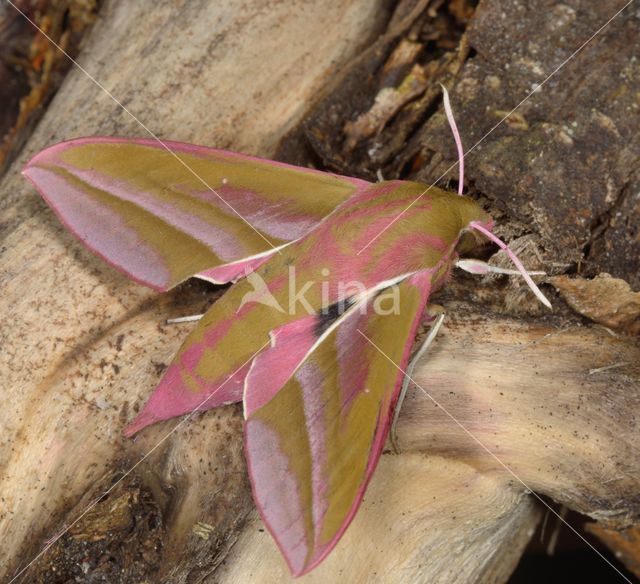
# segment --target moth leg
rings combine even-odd
[[[193,315],[187,316],[168,319],[166,320],[166,324],[179,324],[181,323],[199,321],[204,315],[203,313],[198,315]]]
[[[480,260],[472,259],[459,259],[455,265],[459,268],[469,273],[477,275],[497,274],[516,275],[522,275],[518,270],[506,269],[491,265]],[[546,275],[545,271],[528,271],[528,275]]]
[[[422,344],[414,354],[406,370],[398,400],[396,404],[390,431],[390,440],[393,448],[396,454],[400,453],[396,432],[396,426],[402,404],[406,395],[413,373],[414,368],[419,359],[424,355],[435,338],[444,321],[445,315],[442,307],[436,307],[437,316],[434,317],[429,332],[424,340]]]

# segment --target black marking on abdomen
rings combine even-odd
[[[316,321],[314,329],[314,332],[318,338],[341,316],[354,304],[353,296],[345,299],[342,299],[321,309],[316,315]]]

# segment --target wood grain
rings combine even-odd
[[[77,68],[70,74],[21,156],[8,172],[1,186],[2,262],[0,302],[3,318],[1,328],[0,487],[0,579],[4,580],[31,559],[47,540],[141,456],[170,425],[151,431],[133,445],[123,440],[120,430],[156,384],[161,368],[172,356],[188,328],[162,326],[165,317],[203,305],[202,295],[189,306],[175,306],[177,295],[159,297],[125,280],[86,252],[64,231],[18,171],[29,155],[51,143],[83,135],[143,136],[148,132]],[[288,3],[231,1],[222,3],[143,0],[135,3],[111,1],[104,5],[88,43],[77,61],[155,135],[269,156],[280,136],[296,122],[342,63],[356,53],[389,17],[384,2],[354,1],[297,2],[294,11]],[[241,445],[237,414],[229,408],[173,435],[142,474],[161,502],[165,520],[165,553],[159,572],[181,582],[202,560],[209,566],[216,560],[216,536],[207,541],[192,535],[191,526],[201,519],[214,524],[215,503],[223,500],[227,513],[218,522],[218,538],[223,540],[227,529],[252,507],[241,465]],[[224,490],[224,499],[213,494]]]

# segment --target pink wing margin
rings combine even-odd
[[[160,291],[171,288],[188,277],[196,275],[215,283],[234,281],[263,263],[278,249],[305,234],[349,197],[370,183],[354,179],[216,149],[182,143],[135,139],[94,137],[76,139],[54,145],[36,154],[22,170],[65,226],[87,247],[131,279]]]

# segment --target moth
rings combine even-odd
[[[134,281],[162,292],[194,276],[217,284],[234,283],[194,327],[141,412],[123,431],[129,437],[155,422],[240,401],[244,404],[246,457],[256,505],[295,577],[315,568],[332,550],[354,517],[383,450],[411,356],[412,346],[431,294],[445,284],[458,258],[493,236],[491,217],[472,199],[419,183],[393,180],[376,183],[190,144],[140,139],[89,137],[56,144],[38,153],[23,170],[65,226],[87,247]],[[482,263],[459,264],[472,271],[484,271]]]

